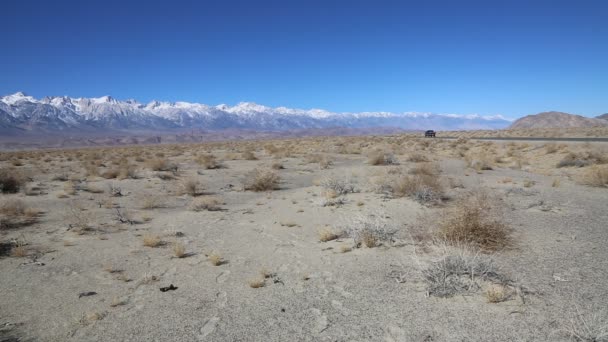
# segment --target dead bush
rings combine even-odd
[[[334,176],[331,176],[324,179],[319,184],[324,188],[332,191],[334,195],[333,198],[338,196],[356,192],[355,185],[349,180],[338,178]]]
[[[438,235],[448,243],[462,245],[462,244],[471,245],[476,247],[483,251],[494,251],[503,249],[512,245],[513,241],[512,236],[512,230],[502,220],[502,211],[497,199],[491,197],[484,191],[471,192],[465,197],[457,201],[453,207],[446,209],[441,218],[439,225]]]
[[[422,174],[416,175],[402,175],[391,183],[391,191],[394,197],[409,197],[423,204],[433,204],[441,202],[445,195],[444,187],[441,181],[437,176]]]
[[[471,293],[479,291],[484,283],[509,284],[510,282],[507,278],[500,274],[492,259],[465,249],[459,250],[447,251],[442,258],[429,264],[426,268],[422,269],[422,274],[424,279],[427,284],[427,293],[430,295],[443,298],[451,297],[455,295]]]
[[[10,199],[0,203],[0,229],[8,229],[17,228],[33,224],[37,221],[41,213],[39,210],[27,206],[22,200],[16,199]]]
[[[21,188],[25,185],[26,179],[22,173],[14,169],[10,169],[2,168],[0,171],[0,193],[15,193],[19,192]]]
[[[396,165],[397,161],[393,154],[380,151],[375,151],[371,153],[370,153],[368,157],[368,163],[371,165]]]
[[[367,215],[361,214],[352,216],[346,219],[346,223],[341,230],[345,232],[346,236],[352,238],[355,246],[359,247],[364,244],[367,248],[372,248],[386,242],[393,242],[393,238],[397,231],[395,227],[391,226],[385,216],[380,213],[376,213]]]
[[[147,163],[148,168],[149,168],[153,171],[166,171],[177,172],[178,166],[169,162],[168,159],[162,158],[155,158],[150,160]]]
[[[197,212],[205,210],[210,211],[217,211],[221,210],[220,205],[225,204],[218,197],[211,196],[204,197],[193,199],[189,206],[189,209]]]
[[[434,163],[421,163],[416,165],[407,172],[413,175],[426,175],[430,176],[437,175],[441,172],[441,170],[438,164]]]
[[[259,192],[260,191],[269,191],[278,189],[280,181],[280,177],[277,173],[272,170],[262,169],[255,169],[248,174],[244,180],[244,189],[247,190]]]
[[[412,162],[418,163],[423,162],[427,162],[429,161],[427,157],[423,154],[419,153],[412,153],[408,156],[407,161]]]
[[[181,185],[182,187],[182,194],[186,194],[194,197],[203,194],[204,187],[200,181],[194,178],[188,178],[190,179],[183,180]]]
[[[256,160],[258,159],[254,153],[253,151],[246,151],[242,153],[241,157],[246,160]]]
[[[586,185],[597,187],[608,187],[608,167],[604,166],[599,166],[595,165],[590,168],[583,174],[582,179],[582,183]]]
[[[605,152],[598,149],[591,150],[585,151],[574,153],[576,152],[571,152],[566,155],[557,165],[558,168],[565,167],[582,167],[597,164],[603,164],[608,163],[608,153]]]
[[[195,161],[206,169],[218,169],[222,167],[221,163],[220,163],[214,155],[210,154],[206,154],[206,155],[199,156]]]

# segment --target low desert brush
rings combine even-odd
[[[143,245],[147,247],[157,247],[161,245],[162,244],[162,240],[161,239],[158,235],[152,234],[145,234],[143,238]]]
[[[209,211],[217,211],[221,210],[220,205],[225,204],[220,199],[214,196],[204,196],[206,197],[201,197],[193,199],[189,206],[189,209],[197,212],[206,210]]]
[[[590,168],[583,174],[582,179],[582,183],[590,186],[601,187],[608,187],[608,166],[599,166],[595,165]]]
[[[175,257],[180,258],[184,258],[186,255],[186,249],[183,243],[179,242],[174,242],[172,245],[173,252]],[[153,247],[155,246],[150,246]]]
[[[222,167],[221,163],[220,163],[214,155],[209,154],[205,154],[200,156],[196,159],[197,163],[204,167],[206,169],[217,169]]]
[[[321,229],[318,231],[319,241],[323,242],[327,242],[339,238],[339,234],[326,227]]]
[[[214,266],[219,266],[223,264],[223,259],[220,254],[219,254],[216,252],[212,252],[208,257],[209,262]]]
[[[16,193],[26,184],[26,180],[22,173],[16,169],[12,169],[0,168],[0,193]]]
[[[17,228],[24,226],[30,225],[36,222],[42,211],[29,207],[24,201],[17,199],[8,199],[0,203],[0,229]]]
[[[186,194],[195,197],[193,196],[198,196],[202,194],[204,189],[202,183],[198,180],[194,178],[190,178],[183,180],[181,184],[182,188],[182,194]]]
[[[502,211],[497,199],[491,197],[484,191],[471,192],[465,197],[457,201],[451,208],[447,208],[440,219],[438,235],[448,243],[471,245],[476,247],[484,251],[494,251],[503,249],[512,245],[513,241],[511,228],[502,221]]]
[[[368,163],[371,165],[393,165],[397,164],[397,161],[393,154],[380,151],[375,151],[371,153],[370,153],[368,157]]]
[[[255,169],[248,174],[244,180],[244,189],[247,190],[260,192],[261,191],[277,190],[280,182],[280,177],[277,173],[272,170],[264,169]]]

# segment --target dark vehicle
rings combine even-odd
[[[436,132],[433,130],[428,130],[426,131],[425,132],[425,137],[434,137],[436,136]]]

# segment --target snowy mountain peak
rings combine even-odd
[[[433,129],[490,129],[503,128],[509,125],[509,121],[498,115],[490,117],[475,115],[440,114],[409,112],[398,113],[384,112],[338,113],[318,109],[300,109],[284,107],[270,107],[251,102],[241,102],[233,106],[222,104],[212,107],[201,103],[152,101],[144,105],[134,100],[119,101],[109,96],[94,98],[72,98],[65,96],[46,97],[42,100],[38,100],[22,92],[0,97],[0,123],[7,122],[9,128],[18,131],[35,129],[46,130],[65,130],[72,129],[80,131],[86,128],[94,131],[105,130],[128,130],[132,129],[159,130],[186,128],[198,128],[211,130],[231,128],[261,130],[313,129],[334,127],[357,128],[389,127],[414,130]]]
[[[13,94],[5,96],[0,98],[0,101],[4,102],[5,104],[12,105],[22,101],[33,102],[37,102],[33,97],[28,95],[23,92],[20,91]]]

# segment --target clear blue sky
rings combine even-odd
[[[59,95],[96,97],[108,94],[120,99],[133,98],[145,102],[154,99],[173,101],[181,100],[211,104],[251,101],[266,105],[326,109],[334,111],[415,111],[470,114],[500,114],[515,117],[547,110],[558,110],[590,116],[608,112],[608,1],[533,1],[506,0],[464,1],[288,1],[213,1],[185,2],[174,0],[160,4],[129,1],[7,1],[2,3],[0,18],[0,95],[21,90],[34,96]]]

